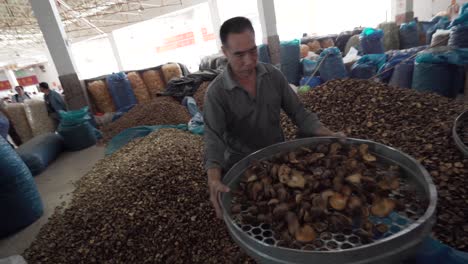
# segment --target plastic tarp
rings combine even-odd
[[[362,57],[352,66],[351,71],[350,77],[357,79],[369,79],[377,73],[378,69],[384,65],[386,61],[387,55],[385,54],[369,54]]]
[[[168,128],[172,128],[179,129],[187,131],[189,127],[185,124],[180,124],[178,125],[168,125],[146,126],[140,126],[127,129],[123,131],[111,139],[106,148],[105,155],[110,155],[117,151],[128,143],[135,139],[146,136],[151,133],[156,131],[160,129]]]
[[[404,262],[404,264],[438,264],[442,263],[447,264],[464,264],[468,263],[468,253],[457,250],[448,246],[444,244],[439,241],[432,238],[426,238],[423,242],[416,255],[410,259]]]
[[[53,162],[63,151],[64,147],[64,143],[63,139],[60,135],[53,133],[48,133],[37,136],[25,143],[20,146],[16,151],[27,166],[31,172],[34,177],[39,174],[47,168],[49,164]]]
[[[468,12],[464,11],[465,12],[461,14],[455,19],[451,22],[449,28],[451,28],[460,25],[468,25]]]
[[[120,111],[122,108],[137,104],[137,101],[133,91],[130,83],[125,73],[124,72],[115,73],[110,75],[106,78],[108,88],[117,110]]]
[[[466,4],[463,4],[461,8],[460,7],[459,15],[464,15],[462,14],[468,13],[468,3],[464,3]]]
[[[323,51],[320,56],[319,63],[320,64],[319,69],[320,76],[323,81],[329,81],[329,80],[345,78],[347,77],[347,73],[340,50],[335,47],[331,47],[333,48],[328,48]]]
[[[0,237],[4,237],[8,235],[12,234],[36,221],[43,213],[43,205],[34,180],[28,168],[17,153],[13,149],[6,140],[0,137],[0,196]]]
[[[451,28],[450,33],[449,41],[448,42],[448,46],[456,48],[468,48],[468,24],[462,24],[464,25],[459,25]]]
[[[269,53],[268,45],[264,44],[262,44],[258,46],[258,57],[260,62],[267,63],[271,63],[271,61]]]
[[[419,46],[419,39],[417,23],[413,21],[408,23],[403,23],[400,27],[399,33],[400,43],[400,48],[403,49],[407,49]]]
[[[280,42],[280,55],[281,71],[285,76],[288,82],[296,85],[299,83],[300,75],[300,41],[296,39],[291,41],[284,41]]]
[[[381,29],[365,28],[361,34],[360,35],[360,42],[362,47],[363,53],[364,54],[381,54],[385,52],[383,42],[384,33]]]
[[[203,135],[204,133],[204,121],[203,116],[199,110],[197,106],[196,102],[194,98],[190,96],[186,96],[182,101],[182,105],[186,106],[189,112],[192,117],[188,123],[188,129],[191,133],[199,135]]]

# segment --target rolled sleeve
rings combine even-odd
[[[289,84],[284,76],[281,73],[278,75],[282,98],[282,108],[291,119],[298,127],[298,135],[301,137],[305,137],[314,136],[316,132],[322,125],[317,115],[305,109],[304,105],[300,101],[296,93],[290,88]]]
[[[213,168],[224,168],[224,153],[226,148],[223,137],[226,127],[225,112],[220,102],[219,98],[217,98],[216,93],[212,91],[214,87],[210,87],[206,95],[205,100],[203,113],[205,125],[204,130],[204,136],[205,148],[204,152],[205,156],[205,169],[207,170]]]

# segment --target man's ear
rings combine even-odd
[[[224,45],[221,47],[223,54],[227,57],[228,57],[227,52],[228,52],[226,47]]]

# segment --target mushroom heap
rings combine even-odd
[[[292,152],[279,154],[268,160],[255,162],[244,172],[238,189],[233,192],[231,213],[241,224],[256,225],[263,223],[269,224],[282,246],[293,247],[295,243],[304,244],[312,242],[323,234],[350,232],[361,238],[361,243],[366,244],[383,236],[390,228],[384,224],[371,222],[369,217],[386,218],[394,211],[401,212],[405,211],[404,191],[399,187],[403,181],[399,166],[385,164],[368,151],[368,145],[343,145],[339,143],[321,144],[314,147],[303,147]]]

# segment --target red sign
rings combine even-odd
[[[170,50],[192,45],[195,44],[194,32],[188,32],[186,33],[180,34],[175,36],[164,39],[164,45],[156,48],[158,53],[164,52]]]
[[[210,33],[209,35],[206,28],[202,28],[201,31],[202,31],[203,39],[206,43],[206,41],[214,40],[215,38],[215,37],[214,33]]]
[[[34,74],[34,76],[30,76],[19,78],[17,78],[18,84],[22,86],[27,86],[34,85],[39,83],[37,78]]]
[[[12,88],[11,85],[8,80],[4,81],[0,81],[0,90],[8,90]]]

